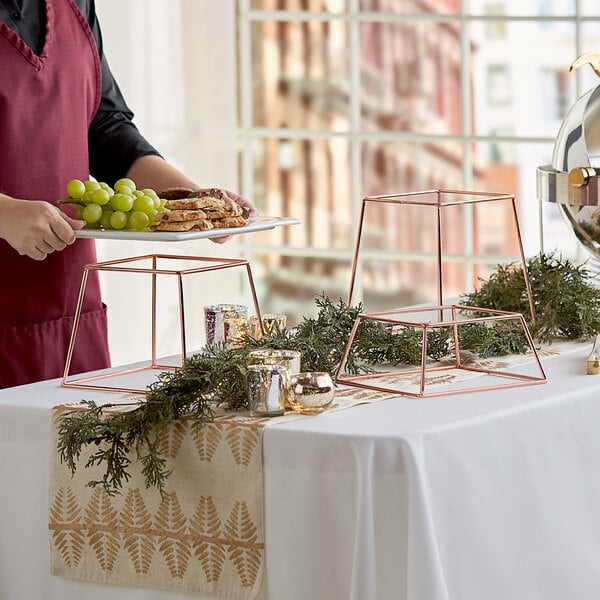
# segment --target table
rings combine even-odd
[[[544,385],[426,399],[396,398],[268,427],[264,436],[267,586],[269,600],[596,600],[600,594],[600,377],[585,376],[587,345],[579,351],[543,361],[550,382]],[[105,394],[60,388],[58,379],[0,391],[0,600],[181,600],[198,596],[65,580],[48,575],[47,492],[48,426],[50,406]]]

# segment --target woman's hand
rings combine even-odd
[[[75,230],[80,229],[85,225],[84,221],[72,219],[55,206],[47,202],[42,201],[14,199],[3,195],[0,198],[0,238],[5,240],[21,255],[25,255],[35,260],[43,260],[52,252],[62,250],[75,241]]]
[[[238,204],[243,210],[243,216],[247,218],[258,215],[258,211],[252,203],[244,197],[234,192],[222,189],[223,194],[228,198]],[[224,243],[230,240],[232,236],[231,235],[225,236],[210,238],[212,242],[220,244]]]

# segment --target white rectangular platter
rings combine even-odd
[[[164,241],[186,241],[198,239],[204,239],[262,231],[272,229],[279,226],[294,225],[302,223],[300,219],[280,217],[260,216],[250,217],[248,225],[241,227],[214,229],[202,231],[187,231],[181,232],[159,231],[108,230],[100,229],[83,229],[75,231],[76,237],[81,238],[127,240],[166,242]]]

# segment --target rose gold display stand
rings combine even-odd
[[[490,310],[458,305],[448,305],[423,308],[398,309],[391,311],[358,314],[336,376],[336,381],[346,385],[414,397],[445,395],[546,383],[546,377],[531,336],[523,317],[520,313]],[[421,363],[419,367],[389,370],[383,372],[360,375],[345,374],[345,367],[360,323],[368,320],[387,325],[397,333],[407,328],[420,331]],[[512,333],[519,331],[527,342],[534,361],[539,371],[538,377],[515,372],[515,365],[510,372],[506,364],[494,366],[494,360],[480,361],[471,351],[461,351],[459,339],[459,328],[479,325],[490,326],[499,321],[511,326]],[[451,328],[453,340],[453,355],[440,361],[434,361],[428,358],[428,340],[433,329]],[[484,381],[507,380],[500,383],[484,383],[464,376],[464,372],[475,373],[486,377]],[[451,389],[428,391],[433,384],[452,385]],[[459,319],[459,313],[470,313],[475,316]]]
[[[394,309],[389,311],[358,314],[336,376],[336,382],[357,387],[416,397],[453,394],[476,391],[545,383],[546,377],[525,320],[520,313],[497,311],[457,305],[443,306],[443,221],[444,209],[455,206],[466,206],[492,202],[505,202],[511,206],[522,265],[531,318],[535,322],[534,306],[520,230],[514,195],[440,189],[363,198],[347,305],[351,304],[356,278],[367,205],[381,203],[396,205],[400,209],[407,206],[414,206],[431,213],[436,226],[437,242],[436,247],[437,269],[437,304],[433,307]],[[420,331],[421,365],[417,368],[410,368],[367,375],[348,375],[344,370],[360,323],[367,320],[386,323],[394,329],[412,328]],[[458,331],[460,326],[481,324],[488,327],[499,321],[512,321],[515,327],[524,335],[541,376],[537,377],[478,366],[479,361],[469,365],[461,356]],[[464,376],[445,377],[448,383],[453,382],[452,388],[430,392],[426,390],[428,374],[450,370],[467,371],[491,377],[511,379],[507,382],[486,384],[471,379],[472,385],[458,387],[457,382],[466,380]],[[433,364],[427,359],[428,332],[445,327],[452,327],[454,342],[454,356],[440,364]],[[408,313],[421,313],[422,319],[408,320],[401,318]],[[406,388],[407,375],[418,378],[412,382],[413,392]],[[458,313],[472,315],[458,320]],[[428,313],[437,312],[437,318],[433,319]],[[446,318],[449,310],[452,317]],[[385,385],[385,378],[390,385]]]
[[[145,393],[145,389],[121,387],[99,384],[98,382],[120,376],[142,371],[157,370],[175,370],[177,366],[158,363],[156,353],[157,312],[156,308],[157,292],[157,276],[173,276],[177,278],[181,351],[181,364],[187,355],[183,280],[187,275],[240,267],[246,269],[254,307],[262,332],[262,321],[250,266],[247,260],[235,259],[150,254],[141,256],[89,264],[85,266],[82,279],[62,383],[62,387],[99,390],[124,393]],[[90,271],[122,272],[150,274],[152,278],[152,286],[151,359],[150,364],[138,367],[121,370],[114,370],[109,373],[74,378],[69,375],[88,277]],[[174,261],[181,261],[187,263],[185,268],[172,267]]]

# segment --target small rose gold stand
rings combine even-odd
[[[413,397],[437,396],[546,383],[546,377],[531,336],[524,319],[520,313],[490,310],[458,305],[448,305],[423,308],[398,309],[390,311],[358,314],[336,376],[336,381],[345,385]],[[397,332],[407,328],[420,331],[421,365],[417,368],[411,368],[360,375],[349,375],[344,371],[360,322],[368,320],[389,325]],[[505,369],[493,368],[493,360],[484,361],[491,366],[487,369],[469,353],[465,356],[461,351],[459,340],[459,327],[475,324],[489,325],[499,321],[512,322],[513,329],[521,331],[529,346],[531,353],[539,371],[539,376],[526,375]],[[453,358],[439,362],[428,360],[428,333],[435,329],[451,327],[454,341]],[[487,381],[494,378],[506,379],[506,382],[486,385],[478,383],[474,386],[459,385],[466,381],[457,376],[456,380],[437,376],[450,371],[466,371],[488,376]],[[427,384],[452,384],[452,388],[441,391],[427,391]],[[478,315],[462,319],[458,318],[458,312],[465,313],[471,312]],[[426,321],[428,313],[437,313],[440,318]],[[405,320],[409,314],[419,316],[418,320]],[[417,387],[419,391],[411,391],[405,387],[410,384]]]
[[[250,266],[247,260],[219,258],[153,254],[88,264],[84,268],[62,383],[62,387],[99,390],[123,393],[146,393],[145,389],[131,388],[102,385],[97,382],[142,371],[157,370],[176,370],[177,366],[158,363],[156,354],[157,312],[156,307],[157,275],[170,275],[178,278],[179,315],[181,349],[181,365],[187,354],[184,297],[183,280],[185,276],[193,274],[239,267],[245,267],[250,287],[253,302],[260,328],[263,333],[261,316]],[[151,359],[150,364],[138,367],[119,370],[113,370],[109,373],[75,378],[69,376],[89,272],[98,271],[152,274],[152,288]],[[174,261],[190,264],[182,268],[172,267]]]
[[[401,208],[405,206],[415,206],[434,213],[437,238],[436,252],[437,264],[437,305],[423,308],[408,308],[359,314],[355,322],[336,376],[336,382],[356,387],[416,397],[437,396],[545,383],[546,377],[526,322],[520,313],[499,311],[456,305],[444,305],[443,282],[443,216],[445,208],[453,206],[466,206],[489,202],[508,202],[511,207],[522,265],[531,319],[535,322],[534,305],[519,225],[514,195],[441,189],[417,192],[367,197],[363,198],[353,262],[347,305],[351,305],[355,284],[367,205],[380,203],[393,204]],[[398,371],[356,376],[351,376],[344,371],[355,336],[360,323],[368,319],[392,325],[395,329],[410,327],[421,331],[422,354],[420,367]],[[463,325],[481,323],[488,326],[500,320],[514,322],[516,328],[523,332],[540,373],[539,377],[482,368],[466,364],[461,357],[458,334],[458,328]],[[426,390],[428,374],[452,369],[475,372],[492,377],[509,378],[510,382],[467,386],[431,392]],[[453,327],[455,357],[443,366],[428,364],[427,354],[428,332],[434,328]],[[384,378],[392,382],[400,376],[418,376],[418,392],[412,392],[397,386],[385,385]],[[403,321],[402,316],[407,313],[428,313],[432,311],[437,312],[437,320],[431,320]],[[471,312],[479,315],[466,318],[458,319],[457,311],[463,314]],[[452,312],[450,320],[445,316],[448,310]],[[374,383],[375,378],[382,384]]]

